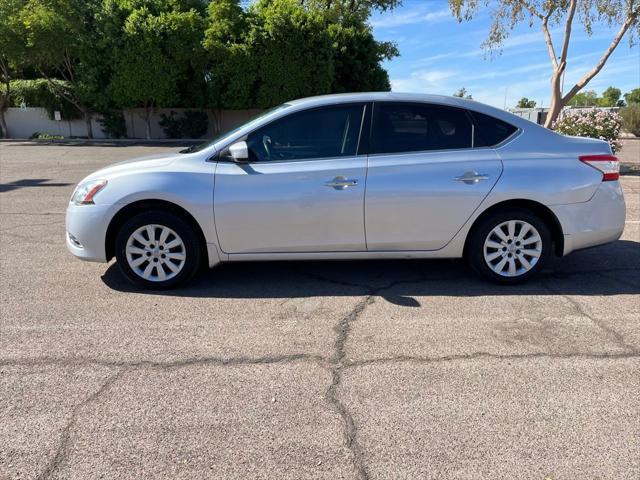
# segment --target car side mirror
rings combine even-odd
[[[249,159],[249,151],[247,143],[244,141],[240,141],[233,144],[229,147],[229,153],[232,159],[237,162],[247,162]]]

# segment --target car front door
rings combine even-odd
[[[436,250],[444,247],[464,224],[487,195],[501,174],[502,164],[493,148],[472,148],[482,143],[475,130],[475,118],[466,110],[444,106],[420,103],[377,102],[374,106],[365,205],[365,218],[367,245],[369,251],[424,250]]]
[[[363,207],[366,172],[366,154],[359,155],[358,150],[365,105],[359,104],[341,104],[295,112],[274,121],[250,133],[246,139],[249,151],[249,161],[245,163],[234,162],[222,151],[216,169],[214,195],[214,216],[221,251],[229,254],[294,252],[365,251]]]

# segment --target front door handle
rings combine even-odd
[[[343,190],[351,186],[357,185],[358,181],[357,179],[347,179],[347,177],[341,176],[337,176],[332,180],[325,183],[325,186],[333,188],[337,190]]]
[[[475,184],[481,181],[486,180],[490,177],[486,174],[481,174],[477,172],[473,171],[467,171],[461,176],[455,177],[454,180],[463,182],[466,184]]]

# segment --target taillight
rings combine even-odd
[[[603,181],[613,181],[619,179],[619,175],[620,163],[616,156],[607,154],[601,154],[599,155],[585,155],[579,156],[579,160],[600,171],[603,175]]]

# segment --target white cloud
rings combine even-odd
[[[411,8],[407,8],[400,10],[394,10],[383,13],[370,21],[371,26],[379,29],[388,28],[392,28],[406,25],[422,23],[432,23],[441,21],[452,17],[451,11],[448,7],[437,10],[433,10],[423,5],[419,5]]]
[[[454,92],[449,92],[450,79],[457,76],[459,72],[452,70],[435,70],[419,70],[411,73],[409,77],[392,79],[391,82],[393,91],[402,92],[430,93],[451,94]]]
[[[507,96],[507,106],[513,106],[518,99],[524,96],[535,99],[541,107],[549,104],[549,80],[551,73],[551,66],[548,60],[514,67],[498,68],[496,63],[486,62],[486,67],[479,71],[468,71],[462,68],[454,69],[422,69],[411,72],[408,77],[391,79],[392,90],[398,92],[412,92],[450,95],[464,85],[476,100],[502,108],[505,102],[505,92]],[[595,88],[600,91],[610,84],[620,83],[619,74],[633,71],[635,62],[635,71],[640,71],[636,57],[627,57],[607,64],[603,70],[588,87]],[[565,83],[565,92],[579,78],[580,73],[592,67],[598,55],[597,51],[574,56],[571,60]],[[624,85],[620,85],[624,91]]]

